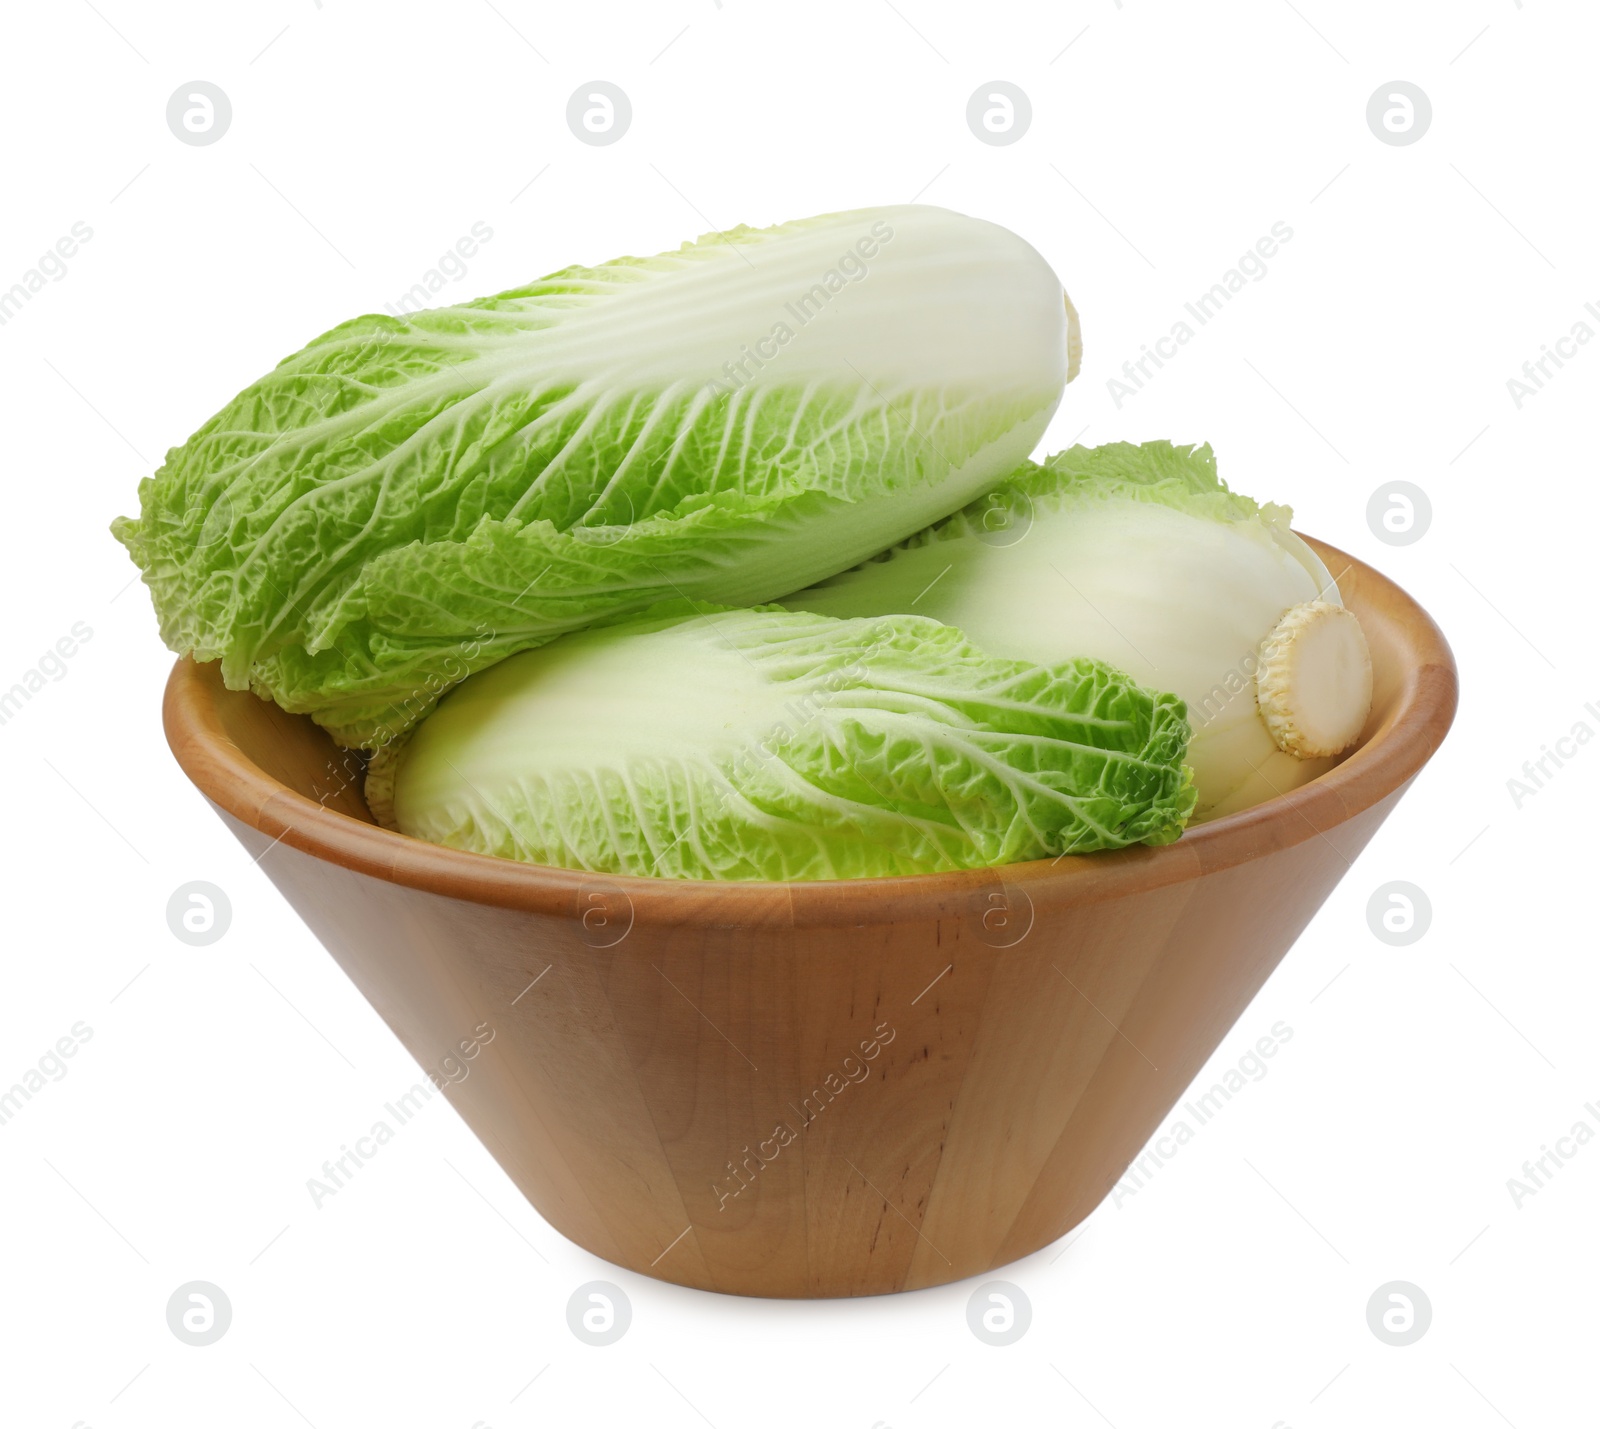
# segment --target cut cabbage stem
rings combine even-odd
[[[1279,749],[1301,760],[1337,755],[1354,744],[1366,722],[1372,699],[1372,668],[1367,643],[1358,618],[1348,608],[1317,599],[1292,606],[1262,643],[1257,672],[1257,695],[1260,712]]]

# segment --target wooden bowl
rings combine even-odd
[[[955,874],[828,883],[714,884],[586,875],[444,849],[376,827],[360,797],[359,764],[309,720],[222,685],[216,668],[179,660],[165,693],[165,729],[180,765],[536,1208],[558,1231],[605,1260],[673,1283],[730,1293],[790,1297],[865,1295],[931,1286],[989,1271],[1037,1250],[1078,1224],[1115,1184],[1446,734],[1458,696],[1453,657],[1432,619],[1389,580],[1338,551],[1317,546],[1367,631],[1375,673],[1374,708],[1358,748],[1323,777],[1264,804],[1191,830],[1178,843]]]

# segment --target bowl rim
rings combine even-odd
[[[182,769],[214,806],[273,841],[377,879],[474,903],[581,920],[601,900],[624,897],[631,923],[836,926],[884,923],[948,908],[987,911],[997,894],[1056,905],[1098,902],[1199,877],[1329,834],[1356,815],[1399,794],[1438,747],[1452,723],[1458,699],[1457,667],[1444,636],[1427,612],[1392,580],[1334,546],[1304,536],[1331,569],[1357,572],[1362,591],[1377,597],[1410,654],[1391,714],[1364,744],[1314,780],[1249,808],[1191,828],[1176,842],[956,872],[793,883],[678,880],[595,873],[529,864],[433,845],[341,813],[287,787],[252,761],[227,734],[216,705],[223,691],[217,666],[181,656],[167,679],[162,718],[169,745]]]

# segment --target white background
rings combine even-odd
[[[94,1036],[0,1134],[0,1420],[15,1426],[497,1426],[560,1424],[957,1426],[1022,1421],[1080,1426],[1550,1425],[1595,1422],[1597,1141],[1518,1207],[1506,1181],[1600,1102],[1593,861],[1600,741],[1516,807],[1506,781],[1580,720],[1600,733],[1593,610],[1596,343],[1518,409],[1505,384],[1599,302],[1594,96],[1600,17],[1577,3],[1236,3],[665,0],[649,5],[263,3],[231,6],[69,1],[6,10],[0,116],[7,138],[0,290],[81,219],[94,237],[0,332],[5,452],[0,687],[20,678],[78,620],[94,635],[0,733],[7,839],[0,1084],[9,1084],[80,1020]],[[570,263],[661,250],[703,230],[917,197],[1006,223],[1049,257],[1083,315],[1086,358],[1048,440],[1210,439],[1236,488],[1295,506],[1299,525],[1389,572],[1436,614],[1462,664],[1463,708],[1450,739],[1218,1052],[1205,1083],[1281,1019],[1294,1039],[1141,1193],[1100,1209],[1074,1237],[1002,1272],[1032,1299],[1032,1328],[1008,1349],[980,1344],[965,1321],[972,1283],[858,1303],[759,1303],[679,1290],[604,1265],[547,1228],[440,1098],[319,1210],[305,1182],[418,1077],[414,1064],[183,779],[162,744],[158,700],[170,661],[108,520],[135,509],[136,481],[236,390],[335,321],[392,302],[478,219],[494,231],[452,296],[491,292]],[[1106,382],[1279,220],[1295,234],[1256,282],[1119,411]],[[634,124],[613,147],[585,147],[565,127],[567,96],[596,77],[626,89]],[[188,948],[167,930],[167,897],[194,878],[226,889],[234,922],[214,947]],[[1010,147],[980,144],[964,122],[972,91],[1000,77],[1032,97],[1032,129]],[[232,128],[209,148],[179,144],[163,118],[170,94],[198,77],[230,95]],[[580,1344],[564,1318],[571,1291],[596,1278],[624,1287],[634,1322],[611,1348]],[[214,1346],[180,1344],[164,1320],[171,1291],[196,1278],[224,1287],[235,1318]],[[1365,123],[1368,96],[1399,77],[1431,96],[1432,128],[1412,146],[1381,144]],[[1426,1291],[1434,1322],[1412,1347],[1381,1344],[1365,1323],[1372,1290],[1399,1278]],[[1397,477],[1429,493],[1433,524],[1414,545],[1387,546],[1367,527],[1368,496]],[[1425,889],[1433,922],[1420,942],[1393,949],[1368,931],[1367,899],[1394,878]]]

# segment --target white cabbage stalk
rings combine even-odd
[[[1188,755],[1198,793],[1197,820],[1234,812],[1311,780],[1358,737],[1370,706],[1371,676],[1359,623],[1343,609],[1336,582],[1317,555],[1289,528],[1290,510],[1231,494],[1217,477],[1210,447],[1190,449],[1155,442],[1072,449],[1023,470],[995,492],[874,561],[784,600],[787,607],[838,616],[920,613],[957,627],[982,649],[1002,657],[1047,662],[1083,655],[1107,661],[1150,687],[1175,693],[1185,701],[1194,733]]]

